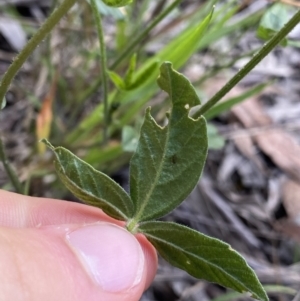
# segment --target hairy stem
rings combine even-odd
[[[27,59],[39,44],[47,35],[61,19],[74,4],[78,0],[64,0],[62,4],[54,11],[40,28],[33,36],[22,50],[14,60],[4,75],[0,84],[0,108],[2,107],[2,103],[5,95],[13,79],[19,70]]]
[[[235,75],[208,101],[193,115],[193,118],[197,118],[205,113],[209,110],[219,101],[237,84],[260,62],[283,40],[286,36],[300,21],[300,9],[281,30],[273,36],[249,62]]]
[[[107,129],[109,122],[108,101],[108,87],[107,66],[107,62],[106,49],[105,45],[103,28],[102,24],[101,15],[97,7],[96,0],[91,0],[91,6],[96,24],[98,37],[100,46],[100,55],[101,73],[102,77],[101,78],[103,85],[103,92],[104,114],[104,142],[107,141],[108,137],[108,133]]]

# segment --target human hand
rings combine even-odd
[[[41,300],[48,301],[80,301],[84,300],[93,301],[138,301],[142,293],[150,284],[154,277],[157,267],[157,260],[156,251],[148,241],[141,235],[134,236],[121,227],[125,224],[107,216],[99,209],[75,203],[42,198],[28,197],[0,190],[0,300],[29,301]]]

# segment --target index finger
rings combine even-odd
[[[72,202],[65,201],[46,198],[32,197],[22,195],[2,190],[0,190],[0,226],[16,228],[22,228],[42,226],[64,224],[91,223],[99,221],[104,221],[120,225],[120,226],[124,225],[124,222],[118,221],[104,214],[102,210],[94,207]]]

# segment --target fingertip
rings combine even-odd
[[[1,297],[6,296],[7,300],[23,300],[20,296],[27,292],[29,301],[41,300],[44,296],[49,296],[49,300],[77,301],[87,299],[91,301],[98,300],[121,301],[138,301],[144,291],[150,284],[154,277],[157,264],[156,254],[154,249],[145,238],[140,235],[136,237],[124,229],[116,225],[103,222],[90,225],[66,225],[21,229],[0,228],[0,268],[7,272],[0,276]],[[4,290],[3,283],[11,283]]]
[[[118,301],[134,301],[139,299],[145,289],[149,287],[155,276],[157,268],[157,257],[156,250],[146,238],[140,234],[134,236],[122,228],[124,222],[117,221],[109,217],[97,208],[69,202],[57,200],[29,197],[8,192],[0,191],[0,205],[2,209],[0,215],[0,227],[0,233],[6,233],[14,251],[8,251],[5,256],[0,256],[0,266],[4,264],[6,270],[10,272],[15,270],[8,266],[16,264],[13,260],[5,262],[5,257],[15,252],[19,259],[18,264],[23,264],[24,270],[32,271],[28,275],[24,275],[25,286],[32,289],[34,294],[38,293],[56,295],[64,294],[69,297],[62,299],[53,298],[50,300],[79,301],[84,296],[89,296],[89,300],[99,300],[99,293],[103,300]],[[110,239],[116,239],[120,244],[119,233],[123,237],[122,233],[130,236],[131,246],[136,246],[134,240],[140,247],[144,257],[142,277],[139,283],[133,282],[134,286],[128,290],[125,285],[121,291],[107,292],[100,288],[91,281],[90,277],[83,268],[78,258],[71,249],[66,235],[67,231],[82,228],[99,221],[118,225],[119,231],[117,236],[107,236],[107,245]],[[117,252],[119,259],[127,255]],[[125,273],[125,277],[134,277],[134,272],[130,275]],[[0,254],[2,247],[8,247],[0,243]],[[33,297],[29,300],[40,300]],[[137,269],[139,265],[135,264]],[[13,291],[17,292],[15,287]]]
[[[101,222],[91,225],[87,225],[76,229],[67,235],[67,239],[71,247],[79,258],[88,274],[101,289],[107,292],[118,293],[127,291],[136,286],[144,286],[145,256],[140,244],[134,236],[122,227],[109,223]]]
[[[15,228],[23,228],[30,227],[54,225],[68,224],[91,223],[96,222],[100,220],[122,225],[123,223],[112,218],[103,213],[103,211],[98,208],[78,203],[46,198],[30,197],[2,190],[0,190],[0,205],[1,209],[0,214],[0,226]]]
[[[158,259],[156,250],[153,245],[149,242],[145,236],[141,234],[137,234],[136,237],[140,244],[144,253],[145,259],[145,278],[146,276],[145,285],[145,291],[151,284],[156,274],[158,265]]]

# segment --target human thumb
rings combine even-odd
[[[144,244],[143,237],[136,237],[121,227],[107,222],[99,222],[85,225],[72,224],[66,225],[54,225],[32,228],[14,228],[0,227],[0,300],[29,301],[39,300],[64,301],[100,300],[111,301],[138,301],[149,282],[149,266],[147,247],[147,243]]]

